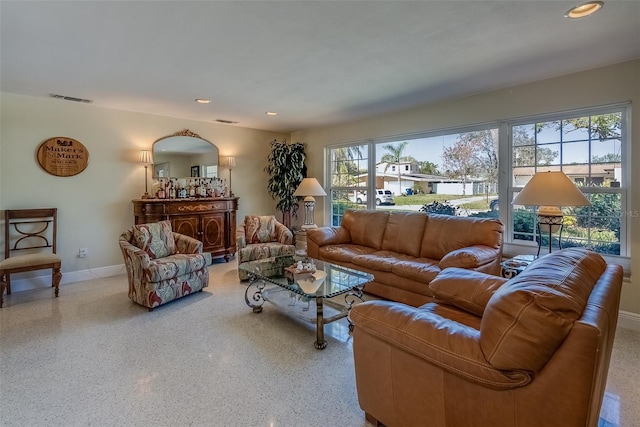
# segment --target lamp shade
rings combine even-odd
[[[293,195],[296,196],[326,196],[326,193],[319,183],[316,178],[304,178],[296,190]]]
[[[139,162],[143,164],[148,165],[153,163],[153,159],[152,152],[149,150],[140,150],[140,155]]]
[[[517,194],[512,203],[514,205],[537,206],[591,206],[590,202],[573,182],[561,171],[549,171],[536,173],[520,192]]]
[[[227,159],[227,165],[230,169],[231,168],[236,166],[236,160],[234,156],[228,156]]]

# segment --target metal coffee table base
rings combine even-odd
[[[264,302],[267,301],[288,314],[316,325],[316,340],[314,344],[317,349],[324,349],[327,345],[324,335],[324,325],[346,317],[352,306],[357,300],[364,301],[362,297],[362,286],[357,287],[348,292],[344,293],[345,303],[342,305],[324,297],[318,296],[301,295],[277,286],[266,287],[265,281],[253,274],[249,274],[250,282],[245,292],[245,302],[256,314],[262,311]],[[316,311],[316,317],[309,317],[309,303],[310,299],[315,299]],[[329,317],[325,317],[325,310],[328,306],[337,312]],[[296,303],[305,299],[302,303],[308,302],[306,306],[300,306]],[[349,331],[353,329],[351,322],[349,322]]]

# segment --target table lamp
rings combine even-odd
[[[232,191],[231,182],[231,175],[232,167],[233,169],[236,165],[236,161],[234,156],[228,156],[227,159],[227,163],[229,170],[229,197],[234,197],[234,195]]]
[[[553,233],[559,232],[558,243],[559,249],[561,249],[561,236],[563,221],[563,215],[560,206],[591,206],[590,202],[573,182],[561,171],[537,172],[513,200],[512,205],[538,206],[537,217],[538,239],[538,255],[539,255],[542,242],[542,233],[548,233],[549,239],[549,254],[552,250],[552,243],[551,238]]]
[[[319,183],[316,178],[304,178],[296,190],[293,195],[304,197],[305,217],[302,229],[308,229],[317,227],[314,220],[315,200],[314,196],[325,196],[327,195]]]
[[[145,172],[145,192],[142,198],[144,199],[152,197],[148,194],[147,173],[148,166],[153,163],[153,158],[151,150],[140,150],[140,154],[139,163],[144,164]]]

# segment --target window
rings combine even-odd
[[[329,149],[329,171],[330,181],[328,190],[328,194],[330,198],[331,214],[330,213],[331,224],[335,226],[340,225],[344,211],[350,208],[364,208],[366,201],[366,193],[368,189],[369,175],[368,177],[369,165],[369,146],[356,144]]]
[[[604,254],[628,256],[625,215],[627,187],[624,157],[626,132],[626,107],[608,109],[592,110],[585,113],[570,113],[526,120],[508,125],[511,151],[509,195],[508,200],[512,199],[535,173],[543,171],[563,171],[581,190],[591,202],[591,207],[563,207],[564,218],[561,239],[562,247],[587,247]],[[509,216],[510,232],[505,241],[513,243],[532,244],[537,241],[535,207],[509,206]],[[548,236],[542,236],[542,247],[549,246]],[[553,246],[557,247],[558,236],[554,236]]]
[[[392,209],[396,210],[417,211],[428,205],[438,208],[442,205],[450,206],[450,212],[460,215],[485,216],[499,216],[496,209],[498,166],[497,158],[498,128],[485,125],[481,127],[467,128],[414,136],[389,138],[379,141],[328,148],[330,204],[332,225],[340,225],[343,211],[349,208]]]
[[[535,207],[512,206],[510,201],[537,171],[561,170],[575,183],[592,203],[590,207],[563,207],[564,223],[561,238],[563,247],[582,246],[607,255],[629,256],[629,240],[627,226],[629,180],[630,174],[627,152],[629,106],[617,105],[501,122],[497,124],[460,128],[387,138],[341,146],[329,147],[327,151],[331,217],[332,225],[340,225],[344,210],[350,208],[389,209],[413,211],[422,209],[431,212],[483,217],[499,217],[505,225],[505,252],[510,253],[535,252],[537,241]],[[377,197],[377,190],[390,190],[392,197]],[[548,247],[548,237],[543,236],[541,246]],[[511,178],[498,183],[498,176]],[[558,236],[554,236],[553,246],[557,247]]]

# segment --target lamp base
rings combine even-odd
[[[538,234],[538,257],[540,253],[542,242],[542,233],[548,235],[549,246],[548,247],[550,254],[552,251],[552,236],[554,233],[558,233],[558,248],[562,250],[561,242],[561,238],[563,223],[563,213],[558,207],[550,206],[541,206],[538,210],[537,222]]]
[[[304,199],[305,214],[305,218],[304,223],[301,227],[303,229],[317,228],[314,218],[315,200],[313,196],[306,196]]]

